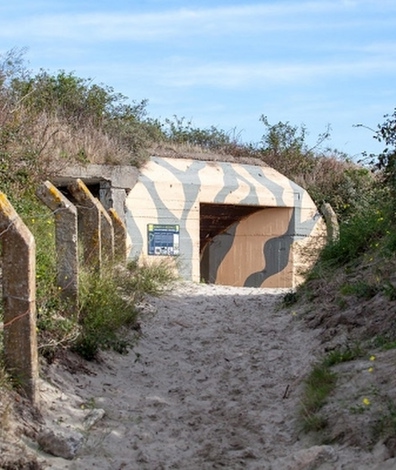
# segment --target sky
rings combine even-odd
[[[359,160],[362,152],[379,153],[385,146],[373,139],[374,131],[396,107],[396,0],[192,0],[31,0],[0,2],[0,56],[13,49],[24,50],[25,63],[33,73],[42,69],[55,73],[62,70],[110,87],[134,101],[148,100],[147,110],[150,117],[162,120],[176,116],[204,129],[214,126],[245,143],[260,144],[265,130],[260,116],[265,115],[271,125],[281,122],[307,128],[307,146],[313,146],[330,125],[331,137],[324,145]]]

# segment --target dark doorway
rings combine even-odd
[[[216,236],[225,232],[238,224],[242,220],[255,213],[264,209],[260,206],[255,206],[228,204],[222,204],[200,203],[200,254],[201,258],[200,269],[200,277],[203,282],[213,282],[209,273],[209,257],[204,255],[206,249]]]

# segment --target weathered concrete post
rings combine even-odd
[[[83,256],[83,262],[95,269],[99,270],[101,265],[101,232],[100,213],[96,203],[96,200],[82,181],[79,178],[67,187],[77,202],[76,206],[78,215],[78,232],[80,240],[82,244]]]
[[[78,239],[77,208],[51,183],[47,180],[37,189],[36,193],[40,200],[45,204],[54,212],[55,222],[55,236],[57,256],[57,283],[61,290],[61,297],[66,300],[71,308],[76,312],[78,305]]]
[[[96,200],[100,212],[101,234],[101,241],[102,261],[113,263],[114,259],[114,231],[113,226],[112,219],[100,202],[101,201]]]
[[[33,404],[38,405],[38,359],[36,329],[36,301],[35,297],[36,291],[35,278],[36,274],[35,253],[35,240],[4,194],[0,192],[0,237],[2,241],[3,273],[4,334],[5,365],[8,372],[17,380],[21,387]]]
[[[339,225],[336,214],[332,207],[329,203],[324,203],[321,208],[321,211],[325,220],[327,229],[327,236],[328,242],[336,242],[339,238]]]
[[[78,179],[67,187],[77,202],[78,222],[78,230],[81,241],[83,245],[83,251],[84,261],[99,271],[103,260],[112,261],[114,254],[114,234],[113,227],[110,216],[107,213],[100,202],[93,196],[82,180]]]
[[[125,263],[127,258],[127,231],[126,227],[124,223],[114,208],[109,208],[108,212],[111,218],[114,230],[114,257],[116,261],[121,263]]]

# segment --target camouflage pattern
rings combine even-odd
[[[180,255],[168,257],[174,261],[181,277],[187,280],[209,282],[219,284],[252,287],[293,287],[299,283],[301,271],[307,269],[314,260],[315,256],[309,247],[321,245],[325,238],[325,225],[313,201],[305,190],[270,167],[211,161],[152,157],[141,171],[137,182],[126,198],[126,224],[132,245],[130,257],[148,261],[159,259],[161,255],[149,255],[148,236],[148,226],[155,224],[163,226],[177,226],[181,229],[178,238]],[[257,207],[257,212],[249,213],[214,235],[206,244],[200,239],[200,226],[203,222],[200,213],[201,204],[212,204],[214,213],[218,207],[244,206],[248,208]]]

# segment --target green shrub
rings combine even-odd
[[[137,318],[137,311],[132,298],[127,296],[120,286],[121,278],[113,274],[113,269],[105,267],[100,275],[94,271],[84,270],[80,273],[79,294],[79,322],[81,329],[80,333],[73,348],[85,358],[90,360],[94,358],[100,349],[113,348],[121,353],[127,348],[127,341],[119,338],[119,331],[121,327],[133,324]]]
[[[118,266],[107,266],[102,268],[100,276],[96,271],[84,270],[80,273],[79,318],[80,332],[73,347],[80,355],[89,360],[94,359],[99,350],[111,348],[121,353],[126,352],[132,343],[129,335],[125,334],[123,327],[129,327],[136,324],[138,317],[137,303],[147,294],[158,295],[162,293],[175,278],[173,271],[166,261],[156,264],[139,266],[137,261],[131,261],[126,268]]]
[[[191,121],[186,121],[184,117],[180,118],[174,115],[173,119],[165,119],[165,123],[162,126],[166,139],[175,144],[188,144],[192,146],[197,146],[205,149],[214,151],[223,149],[231,145],[234,141],[225,131],[217,129],[214,125],[207,129],[196,128]]]
[[[311,171],[305,174],[302,184],[319,208],[325,202],[330,203],[341,223],[347,221],[356,214],[365,210],[372,204],[374,200],[379,200],[377,195],[380,191],[378,187],[378,179],[366,168],[362,167],[351,161],[345,155],[338,155],[335,151],[333,155],[316,158],[315,163]]]
[[[321,254],[320,261],[330,266],[341,266],[358,259],[363,254],[371,249],[375,249],[379,247],[381,241],[388,231],[390,222],[383,210],[377,206],[371,206],[370,208],[356,215],[346,222],[340,225],[340,236],[338,241],[328,244],[323,250]]]

